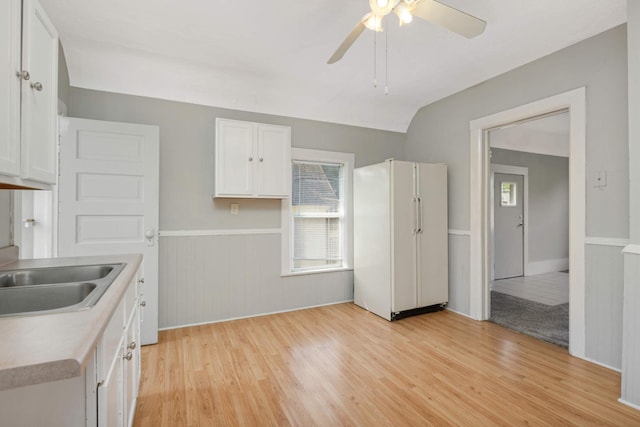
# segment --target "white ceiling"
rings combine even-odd
[[[487,21],[486,32],[474,39],[467,39],[419,19],[402,28],[397,28],[395,16],[391,16],[386,33],[378,36],[377,88],[373,88],[373,32],[367,30],[338,63],[327,66],[326,61],[358,21],[369,9],[367,0],[260,0],[238,1],[194,0],[40,0],[59,32],[66,56],[72,86],[174,100],[206,105],[405,132],[418,108],[618,25],[626,21],[626,0],[443,0],[441,1]],[[385,94],[384,38],[388,39],[389,96]]]

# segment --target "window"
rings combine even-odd
[[[516,192],[517,187],[516,183],[502,182],[501,185],[501,206],[506,207],[513,207],[517,206],[517,196]]]
[[[283,202],[284,207],[283,212],[283,274],[292,274],[350,268],[352,256],[351,229],[351,182],[353,159],[353,154],[301,149],[293,148],[292,156],[291,198]]]

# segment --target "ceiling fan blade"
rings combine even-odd
[[[366,28],[364,23],[368,15],[357,24],[334,53],[327,62],[327,64],[332,64],[340,60],[347,51],[365,29]]]
[[[454,8],[434,0],[420,0],[413,11],[413,15],[441,26],[445,28],[468,38],[472,38],[481,34],[485,30],[486,22],[480,19]]]

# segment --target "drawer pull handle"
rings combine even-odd
[[[133,350],[135,349],[137,345],[135,341],[132,341],[127,347],[128,349]]]
[[[128,361],[132,360],[133,356],[133,353],[132,352],[128,352],[124,357],[123,355],[123,359],[127,360]]]

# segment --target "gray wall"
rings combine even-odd
[[[239,200],[240,214],[232,217],[229,212],[230,200],[212,199],[215,118],[218,117],[292,126],[292,146],[355,153],[356,167],[379,162],[391,157],[403,159],[405,134],[277,116],[273,116],[127,95],[72,88],[70,89],[69,116],[92,119],[158,125],[160,129],[160,229],[165,230],[186,230],[240,228],[280,228],[280,200]]]
[[[66,61],[63,47],[61,43],[59,43],[58,50],[58,99],[68,107],[69,101],[69,97],[70,85],[69,80],[68,69]]]
[[[529,262],[548,260],[567,259],[569,255],[569,167],[568,158],[493,148],[491,148],[491,163],[524,167],[528,167],[528,192],[529,196],[528,205],[528,220],[529,240]]]
[[[626,239],[629,235],[629,183],[627,107],[627,51],[626,26],[622,25],[598,35],[420,109],[408,129],[406,155],[410,159],[431,162],[446,162],[449,167],[449,228],[469,231],[470,145],[469,122],[473,120],[584,86],[586,90],[586,233],[588,237]],[[618,335],[620,331],[619,311],[622,304],[621,282],[618,269],[622,255],[619,246],[609,250],[609,244],[593,244],[587,238],[586,293],[585,310],[588,320],[586,324],[586,357],[619,369],[622,351]],[[450,282],[450,306],[465,314],[469,314],[469,282],[453,276]],[[462,250],[453,253],[449,264],[468,269],[469,253]],[[598,171],[607,171],[608,186],[601,190],[593,186]],[[610,347],[605,353],[594,344],[603,336],[613,337]],[[607,263],[588,263],[600,253],[607,253]],[[454,236],[458,241],[469,236]],[[457,242],[457,247],[464,248],[463,242]],[[608,273],[612,280],[602,280]]]
[[[598,171],[607,171],[608,185],[603,191],[587,185],[587,236],[627,238],[629,230],[628,205],[628,162],[626,26],[620,26],[430,105],[418,111],[407,132],[407,157],[421,161],[444,162],[449,165],[449,228],[469,230],[469,121],[583,86],[587,90],[586,124],[586,171],[588,180]]]
[[[339,302],[353,299],[353,273],[349,271],[282,277],[280,270],[280,233],[272,229],[280,229],[280,200],[241,199],[239,215],[230,216],[229,199],[212,199],[215,118],[220,117],[292,126],[292,146],[355,153],[356,167],[379,162],[391,157],[403,159],[405,146],[405,134],[381,131],[292,118],[257,114],[141,97],[71,88],[69,96],[69,115],[75,117],[156,125],[160,126],[160,231],[240,229],[231,235],[227,233],[195,236],[175,235],[161,237],[159,244],[159,326],[165,328],[223,320]],[[265,235],[248,230],[269,229]]]
[[[0,248],[14,243],[11,240],[11,220],[10,222],[12,205],[11,202],[11,194],[14,190],[0,190]]]

